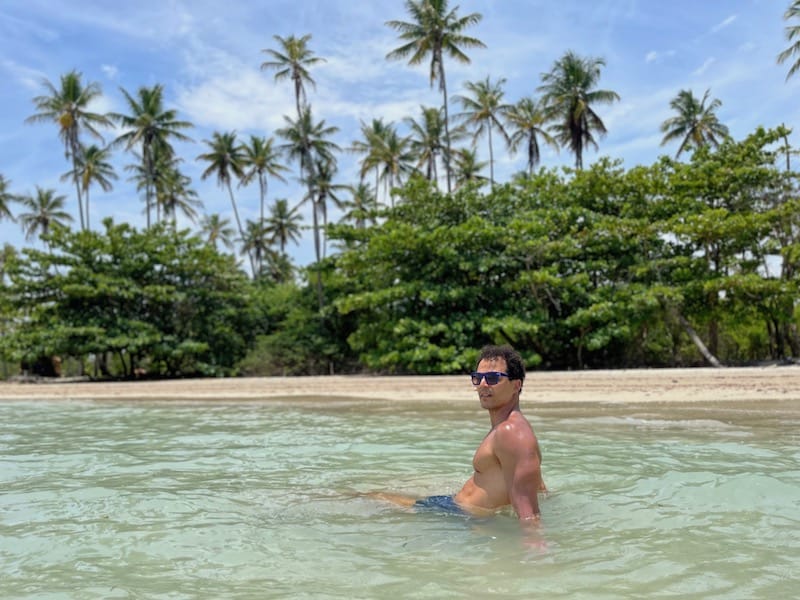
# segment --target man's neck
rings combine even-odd
[[[519,400],[516,399],[501,407],[490,411],[490,421],[492,429],[496,427],[501,423],[507,420],[512,413],[520,410],[519,405]]]

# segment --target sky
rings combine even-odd
[[[214,132],[235,131],[243,142],[251,135],[272,136],[295,111],[291,83],[274,81],[274,72],[259,69],[268,56],[262,50],[279,48],[274,36],[310,35],[309,48],[324,61],[310,70],[317,87],[307,89],[314,116],[340,129],[332,140],[345,149],[360,137],[360,124],[379,117],[402,126],[404,117],[419,118],[420,106],[440,105],[439,89],[429,87],[429,63],[415,67],[384,57],[402,43],[385,21],[409,19],[403,0],[225,0],[136,0],[1,0],[0,11],[0,170],[13,194],[34,194],[37,185],[64,195],[76,227],[79,221],[73,186],[59,178],[70,169],[55,124],[25,122],[35,111],[33,98],[44,93],[43,80],[57,84],[61,76],[74,69],[82,73],[84,83],[97,82],[104,93],[92,107],[95,112],[127,112],[121,88],[134,95],[141,86],[163,85],[166,107],[177,110],[179,119],[192,122],[191,143],[175,144],[184,171],[203,202],[205,214],[218,213],[234,222],[228,194],[212,178],[200,180],[204,166],[197,158]],[[587,165],[604,156],[622,160],[625,167],[652,164],[660,155],[676,153],[677,144],[661,146],[660,124],[673,114],[668,103],[684,88],[701,97],[707,91],[723,103],[716,114],[735,139],[742,139],[760,126],[773,127],[783,123],[797,130],[790,139],[795,146],[800,140],[800,73],[787,81],[788,64],[778,65],[775,56],[787,46],[783,16],[790,0],[453,0],[449,3],[459,14],[480,13],[483,19],[465,32],[485,42],[486,49],[469,49],[470,65],[445,61],[448,89],[451,97],[464,93],[464,82],[504,78],[505,102],[512,103],[527,95],[536,97],[541,78],[566,51],[606,60],[598,87],[617,92],[621,101],[596,109],[609,131],[583,158]],[[106,217],[144,227],[143,201],[123,169],[134,157],[119,151],[112,160],[120,177],[111,192],[91,191],[92,228]],[[285,182],[270,180],[268,203],[283,197],[293,206],[304,197],[293,164]],[[500,145],[496,147],[496,178],[502,180],[525,167],[524,152],[511,157]],[[258,189],[257,185],[234,189],[243,220],[258,217]],[[358,181],[357,155],[341,153],[337,183],[349,184]],[[307,230],[299,245],[287,248],[297,264],[304,265],[314,261],[312,236]],[[28,245],[17,222],[0,221],[0,244]],[[573,165],[573,154],[543,148],[543,167]],[[476,146],[481,160],[489,159],[485,138]],[[107,143],[123,132],[103,131]],[[304,207],[305,224],[312,223],[308,206]],[[193,226],[179,217],[179,226]],[[461,110],[455,102],[450,113]]]

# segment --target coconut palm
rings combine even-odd
[[[365,155],[361,162],[360,177],[363,180],[368,172],[374,169],[375,173],[375,184],[377,189],[380,179],[380,155],[384,146],[386,145],[386,139],[394,127],[393,123],[387,123],[381,118],[371,120],[371,124],[367,124],[361,120],[361,133],[364,139],[354,141],[349,149],[352,152]]]
[[[326,254],[326,245],[325,234],[328,223],[328,200],[332,201],[337,208],[342,208],[342,202],[338,193],[349,189],[348,185],[334,183],[333,181],[338,169],[335,161],[330,159],[318,159],[313,178],[307,182],[309,188],[309,192],[305,200],[311,200],[313,205],[313,214],[316,219],[317,214],[321,220],[319,228],[315,219],[315,231],[321,229],[321,255],[323,259]],[[315,237],[315,244],[319,243]]]
[[[273,138],[267,138],[250,135],[249,144],[242,144],[244,174],[241,181],[243,185],[249,184],[253,179],[257,178],[259,184],[260,202],[260,221],[264,221],[264,211],[268,185],[268,176],[273,177],[283,182],[287,181],[280,173],[289,169],[279,161],[280,154],[275,147]]]
[[[0,221],[4,218],[14,221],[13,215],[9,207],[10,202],[17,200],[17,197],[8,190],[10,183],[3,175],[0,175]]]
[[[540,103],[529,97],[524,97],[506,111],[505,118],[510,130],[510,150],[515,153],[521,145],[525,144],[527,159],[527,172],[529,177],[540,162],[541,154],[539,138],[558,151],[558,143],[548,132],[545,127],[547,121],[543,107]]]
[[[164,172],[158,179],[156,197],[158,206],[163,208],[164,218],[168,220],[175,229],[177,221],[177,213],[180,212],[194,224],[197,220],[198,210],[203,208],[203,203],[199,198],[197,193],[191,186],[191,178],[183,174],[175,167]]]
[[[181,131],[193,127],[190,122],[177,120],[177,110],[164,108],[163,93],[163,86],[157,84],[150,88],[144,86],[139,88],[135,98],[124,89],[121,90],[128,104],[130,114],[115,113],[110,116],[126,131],[113,142],[114,145],[123,145],[128,150],[139,149],[145,177],[145,193],[147,226],[150,227],[150,211],[154,201],[157,153],[162,152],[173,155],[171,141],[192,141]]]
[[[272,36],[280,45],[280,50],[266,49],[261,51],[272,57],[273,60],[263,62],[260,66],[262,70],[272,69],[276,71],[274,77],[276,81],[291,79],[293,83],[298,118],[301,117],[303,107],[307,106],[305,84],[308,83],[315,88],[315,83],[307,68],[326,61],[322,58],[314,56],[312,51],[306,46],[311,38],[311,33],[298,38],[292,34],[285,38],[278,35]]]
[[[313,179],[313,172],[316,160],[332,160],[334,151],[340,150],[339,146],[327,139],[339,131],[338,127],[326,125],[324,120],[315,123],[312,115],[311,108],[307,106],[302,110],[302,114],[295,121],[284,115],[287,126],[276,131],[277,135],[287,141],[277,148],[286,154],[290,160],[297,160],[300,168],[300,179],[307,182]]]
[[[417,169],[425,167],[425,176],[430,181],[438,181],[437,163],[439,158],[446,150],[443,143],[444,131],[443,111],[434,107],[421,106],[421,117],[418,121],[409,116],[404,121],[410,129],[410,148],[417,158]]]
[[[85,206],[85,226],[87,230],[91,228],[90,221],[90,188],[93,183],[97,183],[103,191],[108,192],[113,188],[111,181],[119,179],[110,161],[111,152],[108,147],[101,148],[96,145],[92,145],[83,149],[76,164],[77,174],[74,169],[66,173],[61,177],[62,181],[70,179],[74,180],[77,176],[83,195]]]
[[[791,44],[790,46],[778,54],[777,59],[778,64],[782,64],[791,58],[793,61],[789,70],[786,76],[787,80],[800,69],[800,24],[786,26],[785,31],[785,37]],[[800,0],[793,0],[783,15],[783,20],[788,21],[794,19],[800,20]]]
[[[245,235],[242,240],[242,254],[246,254],[251,257],[255,267],[254,274],[254,278],[261,276],[263,272],[263,268],[264,260],[271,250],[269,233],[263,221],[253,221],[248,219],[246,222]]]
[[[472,96],[460,95],[454,98],[461,103],[463,111],[454,116],[456,120],[473,129],[473,144],[486,133],[488,140],[490,176],[490,185],[494,187],[494,165],[492,135],[492,130],[496,128],[508,145],[511,141],[501,119],[504,113],[509,109],[509,105],[502,102],[504,94],[503,86],[506,82],[505,78],[500,78],[494,85],[487,76],[485,80],[477,82],[465,82],[465,87]]]
[[[273,243],[277,242],[281,254],[285,254],[285,250],[288,243],[291,242],[298,244],[300,239],[302,216],[299,212],[299,205],[289,210],[288,200],[284,199],[277,199],[270,208],[270,213],[265,222],[266,230]]]
[[[222,133],[214,132],[211,140],[204,140],[211,150],[200,155],[196,159],[210,163],[200,177],[204,179],[216,174],[218,186],[227,188],[240,238],[245,240],[245,232],[240,219],[236,201],[231,183],[233,177],[240,181],[244,176],[244,154],[242,148],[237,142],[235,132],[228,132]],[[254,259],[250,255],[250,260],[254,275],[256,274]]]
[[[715,112],[721,105],[721,100],[715,99],[706,105],[711,90],[707,90],[699,102],[690,90],[681,90],[676,97],[670,101],[670,106],[678,115],[669,118],[663,122],[660,129],[665,135],[661,142],[662,146],[675,140],[680,140],[680,144],[676,154],[676,160],[683,151],[691,146],[698,147],[709,145],[717,147],[722,139],[728,137],[729,133],[728,128],[720,122]]]
[[[449,124],[449,114],[444,59],[445,55],[467,65],[471,61],[461,48],[482,48],[486,45],[476,38],[467,36],[463,33],[467,28],[480,22],[482,15],[478,13],[471,13],[462,17],[457,14],[458,6],[448,11],[448,0],[405,0],[405,7],[412,21],[391,20],[385,24],[398,32],[403,44],[387,54],[387,59],[408,59],[408,65],[419,65],[430,55],[430,69],[429,80],[431,87],[438,82],[443,99],[445,138],[445,163],[448,193],[451,191],[450,155],[452,151]]]
[[[538,89],[542,94],[547,119],[554,122],[553,129],[556,138],[561,145],[568,147],[575,154],[576,160],[575,165],[578,170],[583,168],[583,152],[587,146],[598,147],[594,134],[605,135],[607,131],[605,125],[593,108],[596,104],[609,104],[620,99],[615,91],[596,89],[605,61],[601,58],[581,57],[569,50],[554,65],[549,73],[542,74],[542,84]]]
[[[19,213],[18,218],[26,239],[29,240],[36,236],[40,238],[48,233],[54,225],[66,226],[66,223],[73,220],[72,216],[64,210],[66,197],[62,195],[57,195],[54,189],[46,189],[36,186],[36,193],[32,195],[24,195],[19,200],[24,209],[28,209],[29,212]]]
[[[214,213],[203,217],[200,224],[201,230],[201,234],[205,239],[207,244],[217,249],[217,242],[221,242],[224,246],[230,250],[234,248],[235,229],[230,225],[230,220],[223,218],[218,214]]]
[[[472,149],[457,149],[454,154],[454,177],[457,189],[470,182],[483,183],[488,179],[479,173],[486,167],[487,162],[478,161],[476,151]]]
[[[362,182],[357,185],[350,188],[351,196],[351,200],[344,200],[341,205],[343,214],[339,221],[341,223],[352,223],[356,228],[361,229],[365,228],[367,223],[376,224],[376,213],[378,209],[378,205],[376,195],[370,186]]]
[[[49,94],[34,97],[33,101],[38,112],[27,118],[25,122],[55,122],[59,129],[59,136],[63,141],[66,158],[72,162],[73,181],[77,196],[81,229],[85,229],[82,195],[77,168],[82,149],[80,138],[81,131],[85,131],[102,142],[102,137],[97,128],[113,126],[109,116],[88,111],[90,104],[103,94],[98,83],[91,82],[84,85],[81,72],[73,70],[61,76],[59,88],[45,78],[43,84]]]

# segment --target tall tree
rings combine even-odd
[[[276,130],[277,135],[287,141],[278,148],[286,154],[290,160],[297,160],[300,171],[300,179],[306,183],[312,179],[316,160],[320,159],[327,160],[333,159],[333,152],[341,149],[328,138],[339,131],[339,127],[326,125],[324,119],[315,123],[310,107],[305,107],[300,116],[295,121],[284,115],[286,127]]]
[[[488,179],[479,173],[486,167],[487,162],[478,160],[476,151],[468,148],[455,150],[454,157],[454,176],[456,189],[470,182],[484,182]]]
[[[378,205],[376,195],[368,184],[363,183],[350,187],[351,199],[342,201],[343,216],[340,219],[339,223],[352,223],[356,228],[361,229],[365,228],[368,223],[373,224],[377,221],[375,215],[378,209]]]
[[[207,244],[218,250],[217,244],[219,241],[222,245],[230,250],[234,250],[234,239],[237,231],[230,225],[230,221],[216,213],[213,214],[204,216],[201,221],[201,233]]]
[[[484,48],[485,44],[477,38],[468,36],[463,33],[467,28],[480,22],[483,16],[478,13],[471,13],[462,17],[457,14],[458,6],[448,11],[448,0],[405,0],[405,7],[412,21],[391,20],[385,24],[398,32],[403,44],[387,54],[387,59],[409,59],[408,64],[413,66],[421,64],[430,55],[430,69],[429,80],[431,87],[438,82],[443,99],[445,134],[445,165],[447,177],[447,190],[451,191],[451,180],[450,157],[452,153],[449,123],[449,115],[447,89],[444,62],[445,55],[467,65],[471,61],[461,48]]]
[[[365,155],[361,161],[360,178],[363,180],[368,172],[374,169],[375,173],[375,185],[377,190],[380,180],[380,156],[386,144],[386,139],[394,128],[393,122],[386,123],[382,118],[376,118],[369,124],[362,121],[360,129],[363,139],[354,141],[349,150],[355,153]]]
[[[502,102],[504,94],[503,87],[506,78],[500,78],[494,85],[487,76],[485,80],[476,82],[466,82],[465,87],[472,95],[460,95],[455,98],[462,104],[463,112],[454,115],[456,119],[473,129],[473,144],[486,133],[488,139],[490,178],[490,185],[494,187],[494,163],[492,137],[492,130],[497,129],[507,144],[510,144],[510,139],[501,119],[511,106]]]
[[[76,164],[77,174],[73,169],[62,176],[61,180],[70,179],[74,180],[77,176],[83,194],[85,206],[85,229],[91,229],[90,214],[90,187],[94,182],[107,192],[113,188],[111,181],[118,179],[113,166],[109,161],[111,154],[109,147],[100,148],[94,144],[86,148],[82,148],[80,157]]]
[[[715,112],[721,105],[721,101],[717,99],[712,100],[707,106],[710,90],[706,91],[701,101],[695,98],[691,90],[681,90],[676,97],[670,101],[670,107],[678,114],[664,121],[661,126],[661,132],[665,134],[661,142],[662,146],[674,140],[680,140],[680,144],[676,154],[676,160],[684,150],[691,146],[698,147],[710,145],[718,147],[721,141],[729,135],[728,128],[720,122]]]
[[[212,175],[216,175],[218,185],[228,190],[231,203],[241,241],[245,239],[246,235],[239,214],[236,200],[233,192],[232,183],[233,177],[240,181],[244,176],[244,155],[241,147],[237,142],[235,132],[214,132],[211,140],[204,140],[211,150],[200,155],[196,159],[210,163],[200,177],[205,179]],[[252,255],[248,254],[250,259],[253,275],[256,276],[256,266]]]
[[[411,146],[411,138],[401,136],[393,126],[387,133],[381,144],[377,149],[377,157],[379,172],[379,180],[384,182],[392,207],[394,203],[394,195],[392,191],[395,186],[401,185],[404,177],[414,171],[415,156]]]
[[[150,212],[154,202],[156,173],[156,153],[165,151],[172,155],[171,140],[192,141],[182,131],[192,127],[190,122],[177,120],[177,110],[164,108],[163,85],[157,84],[150,88],[139,87],[136,98],[123,89],[121,90],[128,104],[129,114],[114,113],[110,116],[126,131],[114,140],[114,145],[123,145],[128,151],[139,147],[145,176],[145,194],[147,221],[147,228],[151,227]]]
[[[794,59],[786,76],[786,81],[797,72],[800,67],[800,23],[797,24],[787,25],[785,29],[785,37],[790,42],[790,46],[778,54],[777,59],[778,64],[782,64],[788,60]],[[793,0],[789,5],[783,16],[784,21],[789,21],[793,19],[800,21],[800,0]]]
[[[594,134],[605,135],[607,131],[603,122],[592,106],[599,104],[609,104],[620,99],[615,91],[596,89],[601,75],[601,68],[606,65],[603,58],[581,57],[570,50],[556,61],[549,73],[541,74],[542,84],[538,89],[543,95],[547,119],[554,122],[553,129],[560,144],[569,148],[575,154],[577,170],[583,168],[583,152],[587,146],[598,147]]]
[[[17,196],[11,193],[8,189],[10,182],[4,176],[0,174],[0,221],[4,218],[14,221],[13,215],[9,207],[10,202],[17,200]]]
[[[245,234],[242,240],[242,253],[251,257],[255,266],[254,275],[254,279],[263,275],[264,267],[264,261],[271,250],[270,245],[269,233],[263,220],[255,221],[249,219],[246,221]]]
[[[411,149],[417,158],[417,168],[425,167],[425,177],[430,181],[438,181],[437,163],[439,158],[445,152],[444,143],[444,126],[443,111],[437,108],[421,106],[421,115],[418,121],[411,117],[404,119],[410,130],[410,139]]]
[[[298,205],[290,209],[286,199],[277,199],[270,208],[270,213],[265,222],[267,232],[274,244],[277,243],[281,254],[285,254],[286,247],[289,242],[299,243],[301,230],[302,215],[300,215]]]
[[[313,52],[308,47],[308,43],[311,38],[311,34],[307,34],[299,38],[293,35],[284,38],[278,35],[272,36],[280,45],[280,50],[268,49],[261,50],[273,58],[261,64],[261,70],[271,69],[276,71],[274,76],[276,81],[290,79],[293,83],[297,114],[299,119],[303,113],[303,108],[307,106],[307,98],[305,88],[306,82],[315,88],[315,82],[308,71],[309,67],[325,61],[322,57],[315,57]]]
[[[88,106],[102,94],[99,84],[92,82],[84,85],[81,72],[73,70],[61,76],[59,88],[45,78],[43,84],[48,93],[34,98],[33,101],[38,112],[27,118],[25,122],[54,122],[58,125],[60,137],[64,145],[66,158],[71,161],[74,174],[73,178],[78,202],[81,230],[86,228],[81,190],[77,167],[81,157],[82,148],[80,140],[80,132],[85,131],[102,142],[102,137],[97,128],[111,126],[112,122],[107,115],[91,112]]]
[[[36,193],[32,195],[24,195],[19,200],[25,209],[29,211],[20,213],[18,219],[25,235],[25,239],[29,240],[36,236],[40,238],[50,232],[53,225],[65,226],[67,222],[72,221],[72,217],[64,208],[66,197],[62,195],[58,195],[54,189],[46,189],[36,186]]]
[[[515,153],[521,145],[525,146],[527,161],[527,172],[530,177],[541,160],[541,150],[539,139],[558,150],[558,143],[546,129],[547,119],[542,105],[531,97],[524,97],[506,111],[505,118],[510,130],[510,150]]]
[[[241,183],[245,185],[249,184],[252,180],[257,178],[259,184],[260,204],[260,220],[263,224],[265,216],[264,211],[268,185],[268,177],[272,177],[284,182],[286,181],[281,172],[289,171],[287,167],[280,162],[280,154],[274,145],[274,139],[250,135],[249,144],[242,144],[242,161],[244,172]]]

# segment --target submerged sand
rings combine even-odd
[[[76,382],[18,383],[0,382],[0,400],[82,400],[86,399],[216,401],[241,400],[253,401],[286,398],[350,398],[417,401],[443,400],[452,401],[474,401],[474,393],[467,375],[453,376],[325,376],[170,380],[163,381],[99,382]],[[800,366],[750,368],[627,370],[564,372],[530,372],[526,379],[522,398],[524,403],[649,403],[654,402],[683,403],[699,402],[774,401],[800,402]]]

